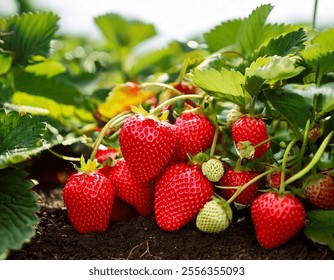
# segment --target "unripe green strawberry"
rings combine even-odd
[[[236,107],[232,108],[227,115],[227,122],[228,126],[232,127],[235,122],[242,116],[242,112],[241,114],[240,109],[237,105]]]
[[[217,182],[220,180],[224,173],[224,168],[223,163],[219,160],[215,158],[211,158],[202,163],[202,171],[204,175],[209,181],[213,182]]]
[[[222,207],[222,203],[219,199],[215,198],[207,202],[197,215],[196,220],[196,225],[199,230],[203,232],[210,233],[219,233],[225,230],[229,225],[232,218],[232,209],[228,206]]]

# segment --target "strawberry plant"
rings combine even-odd
[[[87,38],[76,38],[57,34],[59,16],[49,12],[31,12],[0,19],[0,200],[1,234],[0,257],[5,258],[10,250],[17,250],[35,234],[33,227],[38,223],[36,212],[40,209],[33,188],[37,183],[32,165],[38,165],[40,157],[46,154],[74,163],[81,160],[83,170],[77,171],[62,185],[64,201],[70,222],[79,233],[108,230],[112,221],[125,221],[137,215],[154,219],[158,228],[165,231],[178,231],[192,221],[196,221],[197,229],[206,233],[223,234],[234,221],[233,217],[241,208],[249,211],[259,245],[270,250],[287,243],[300,231],[313,241],[333,247],[333,238],[334,116],[334,28],[317,29],[306,24],[267,23],[267,19],[274,6],[267,4],[255,8],[247,17],[223,22],[200,36],[198,47],[191,48],[184,42],[172,42],[164,48],[151,51],[138,51],[137,46],[158,34],[153,25],[129,19],[110,13],[95,17],[95,23],[106,39],[103,43],[92,42]],[[96,169],[97,161],[103,165]]]

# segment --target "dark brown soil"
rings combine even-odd
[[[325,246],[313,243],[304,236],[302,232],[298,234],[284,246],[270,251],[262,249],[255,238],[253,229],[248,209],[237,212],[234,223],[224,232],[220,234],[205,234],[196,229],[193,221],[177,232],[166,232],[158,229],[153,219],[138,217],[126,222],[111,223],[109,230],[103,233],[79,234],[74,230],[69,221],[61,199],[61,189],[52,189],[46,194],[37,190],[40,199],[41,209],[38,213],[40,221],[36,231],[36,236],[19,251],[12,251],[8,259],[58,260],[97,260],[108,259],[157,260],[222,259],[230,260],[273,259],[281,260],[310,259],[316,260],[325,259],[334,259],[334,253]]]

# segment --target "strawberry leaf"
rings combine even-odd
[[[225,47],[233,44],[236,42],[237,32],[242,22],[241,18],[235,20],[223,22],[218,26],[208,32],[204,34],[204,37],[208,46],[210,50],[214,52],[219,50]]]
[[[252,59],[254,60],[259,57],[264,56],[271,56],[275,55],[284,56],[292,54],[296,54],[304,48],[304,43],[307,39],[306,33],[305,29],[301,29],[291,32],[284,35],[281,35],[277,38],[271,39],[267,45],[263,46],[256,52],[256,56]]]
[[[334,111],[334,82],[325,84],[319,86],[312,84],[306,85],[292,84],[288,84],[282,88],[286,92],[295,93],[309,99],[309,100],[313,100],[314,105],[317,113],[317,119],[320,119],[326,115],[326,114]]]
[[[130,49],[142,42],[156,35],[156,31],[154,25],[145,23],[135,20],[128,20],[116,14],[109,13],[95,18],[95,22],[98,26],[109,43],[112,48],[118,48],[125,47]]]
[[[260,40],[262,31],[265,27],[265,23],[269,15],[273,8],[273,6],[269,4],[265,5],[262,5],[258,7],[250,14],[248,18],[242,21],[238,30],[237,36],[237,40],[241,49],[242,53],[247,54],[251,53],[259,47],[262,42],[258,41]]]
[[[219,26],[217,26],[209,32],[204,34],[204,37],[208,46],[211,51],[217,51],[227,46],[235,45],[237,50],[242,52],[246,56],[251,53],[259,47],[265,39],[262,34],[266,27],[265,23],[273,7],[272,5],[268,4],[266,5],[262,5],[256,8],[247,18],[243,19],[239,19],[231,21],[222,22]]]
[[[303,130],[307,121],[312,118],[312,100],[305,97],[294,92],[291,92],[283,88],[283,92],[279,93],[275,91],[270,91],[272,90],[265,91],[265,97],[269,100],[271,104],[281,115],[285,117],[288,122],[292,125],[296,132],[298,128]]]
[[[233,70],[229,70],[222,68],[220,72],[212,68],[208,70],[202,70],[195,68],[190,76],[193,82],[198,86],[212,95],[216,97],[225,101],[230,101],[243,107],[247,105],[251,98],[249,94],[243,90],[243,86],[245,82],[244,76],[239,72]]]
[[[307,213],[307,219],[306,224],[304,228],[304,233],[306,237],[313,241],[323,245],[327,245],[334,252],[334,210],[312,210]]]
[[[33,117],[26,115],[21,116],[18,112],[14,111],[6,112],[3,108],[0,112],[0,169],[3,169],[9,166],[23,161],[40,152],[49,148],[53,145],[58,144],[61,140],[59,135],[49,133],[49,127],[46,123],[41,121],[39,117]],[[55,140],[57,136],[59,140]]]
[[[277,55],[272,56],[258,58],[256,61],[251,64],[249,68],[246,69],[246,75],[248,79],[254,76],[274,83],[278,81],[288,79],[298,75],[302,72],[305,68],[301,66],[296,66],[297,57],[293,57],[287,56],[282,57]]]
[[[45,56],[49,53],[49,48],[50,42],[58,28],[57,23],[60,17],[50,12],[36,12],[32,13],[25,13],[11,17],[7,19],[4,19],[3,26],[5,32],[9,32],[10,35],[3,37],[3,48],[4,50],[13,52],[15,56],[15,62],[25,64],[28,57],[37,54]]]
[[[38,219],[35,214],[39,207],[37,203],[37,197],[35,193],[30,190],[35,186],[33,182],[25,179],[28,174],[19,169],[8,168],[4,170],[0,170],[0,238],[0,256],[5,254],[12,250],[19,250],[23,244],[31,239],[35,234],[34,225],[38,223]]]

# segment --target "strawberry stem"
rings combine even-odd
[[[210,157],[213,157],[215,152],[217,142],[219,134],[219,127],[217,123],[215,126],[215,133],[214,135],[212,144],[210,150]]]
[[[299,179],[306,175],[318,162],[320,159],[323,153],[330,141],[334,134],[334,130],[332,130],[326,137],[321,144],[317,151],[314,155],[312,159],[306,167],[305,167],[297,173],[290,177],[289,179],[282,183],[284,189],[285,185],[286,186]]]
[[[158,113],[167,106],[172,104],[177,101],[181,100],[194,99],[203,99],[204,97],[200,95],[196,94],[191,94],[187,95],[183,95],[177,96],[167,100],[156,107],[149,112],[152,114],[156,114]]]
[[[178,95],[184,95],[183,93],[172,86],[164,83],[158,82],[145,82],[147,83],[142,83],[140,86],[143,88],[150,86],[155,86],[164,88],[168,89],[172,91]]]
[[[284,180],[285,182],[285,174],[286,166],[289,154],[292,148],[297,141],[297,139],[295,139],[291,141],[287,147],[283,156],[282,166],[281,173],[280,184],[279,193],[284,193],[285,189]]]
[[[306,148],[308,141],[308,137],[310,130],[310,120],[308,120],[306,124],[303,137],[303,141],[301,149],[297,158],[296,169],[299,170],[302,168],[302,162]]]
[[[176,81],[178,83],[182,83],[182,81],[185,75],[189,64],[190,58],[191,57],[185,57],[184,61],[183,61],[180,73]]]
[[[131,115],[132,114],[128,112],[124,112],[119,114],[113,118],[109,120],[107,124],[103,127],[98,136],[93,146],[93,149],[90,158],[91,162],[92,161],[94,160],[98,149],[102,142],[105,136],[110,128],[117,125],[121,123]]]
[[[73,161],[80,162],[80,158],[75,157],[71,157],[63,155],[60,154],[56,152],[51,149],[48,149],[50,153],[51,153],[57,157],[64,160],[69,161]]]

